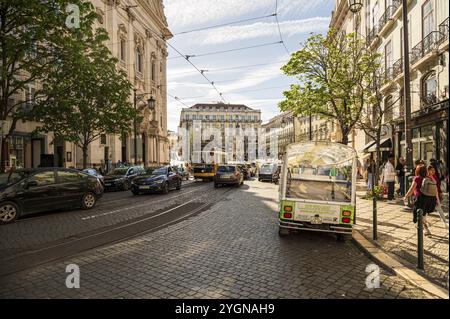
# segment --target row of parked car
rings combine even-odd
[[[92,209],[105,191],[118,190],[129,190],[135,195],[153,192],[167,193],[172,189],[181,189],[182,181],[186,177],[176,167],[166,166],[146,169],[138,166],[118,168],[103,176],[93,169],[80,170],[61,168],[48,168],[26,169],[0,174],[0,224],[11,223],[21,216],[51,210],[73,208]]]

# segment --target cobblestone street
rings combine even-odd
[[[365,282],[368,274],[364,269],[373,262],[357,248],[350,239],[341,243],[332,235],[313,233],[294,234],[286,238],[279,238],[275,216],[277,209],[277,185],[247,180],[240,189],[222,188],[216,191],[222,195],[213,206],[197,215],[150,233],[129,240],[83,252],[75,256],[29,269],[0,278],[0,297],[7,298],[430,298],[424,292],[381,268],[381,286],[377,289],[367,289]],[[66,289],[66,266],[73,263],[80,267],[81,285],[79,289]],[[214,191],[213,184],[203,184],[191,196],[211,195]],[[156,208],[151,200],[145,199],[148,206],[142,207],[143,211]],[[114,215],[126,217],[131,211],[125,210]],[[97,219],[108,218],[111,214],[97,217]]]

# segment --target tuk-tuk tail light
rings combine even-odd
[[[342,216],[348,217],[351,216],[351,212],[349,211],[343,211],[342,214]]]
[[[283,215],[283,218],[287,219],[291,219],[292,217],[292,213],[286,213],[286,211]]]
[[[344,217],[343,219],[342,217],[342,222],[345,223],[350,223],[351,221],[352,220],[348,217]]]
[[[292,212],[292,206],[284,206],[284,212]]]

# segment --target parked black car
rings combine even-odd
[[[105,188],[106,191],[113,190],[130,190],[132,180],[137,176],[145,171],[144,167],[135,166],[131,166],[133,167],[116,168],[104,176]]]
[[[29,169],[14,171],[7,173],[0,174],[0,224],[4,224],[12,222],[21,216],[34,213],[52,210],[76,207],[80,207],[84,209],[90,209],[94,207],[97,201],[102,196],[104,188],[98,178],[76,170],[59,168],[41,168],[37,169]]]
[[[244,175],[240,170],[238,166],[239,165],[220,165],[217,170],[214,179],[214,186],[217,188],[222,185],[234,185],[238,187],[242,185],[244,181]]]
[[[177,173],[175,169],[169,166],[164,166],[156,168],[148,168],[144,174],[134,178],[131,184],[131,190],[134,195],[137,195],[142,193],[161,192],[167,194],[171,189],[175,189],[180,190],[182,185],[182,179],[181,175]]]
[[[104,176],[99,173],[96,169],[91,168],[88,168],[81,170],[85,173],[94,176],[98,178],[104,187]]]

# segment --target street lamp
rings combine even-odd
[[[362,0],[348,0],[349,10],[354,13],[358,13],[361,9],[363,5]]]
[[[134,163],[136,166],[137,162],[137,140],[138,136],[137,131],[137,121],[135,117],[134,122]],[[149,94],[154,94],[152,93],[143,93],[138,95],[137,93],[137,89],[134,89],[134,108],[137,112],[137,108],[138,100],[141,100],[145,95]],[[147,101],[147,107],[152,111],[154,110],[156,106],[156,102],[152,95],[151,95],[149,99]]]

